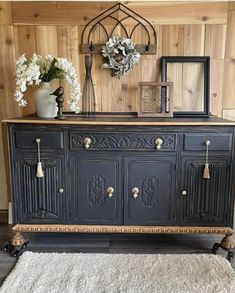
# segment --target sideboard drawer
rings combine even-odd
[[[232,134],[230,133],[186,133],[188,134],[184,134],[184,150],[189,151],[202,151],[206,150],[206,141],[208,140],[210,141],[209,150],[214,151],[230,151],[232,147]]]
[[[162,151],[175,151],[176,147],[176,134],[165,134],[161,133],[157,134],[133,133],[132,134],[128,133],[84,133],[70,132],[70,148],[73,150],[132,150],[139,151],[143,150]]]
[[[41,141],[40,142],[40,147],[43,149],[63,149],[63,132],[49,131],[39,131],[41,130],[33,131],[34,130],[26,131],[21,131],[21,130],[15,132],[15,144],[16,148],[21,149],[35,149],[36,151],[37,145],[36,140],[38,137]]]

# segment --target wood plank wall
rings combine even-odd
[[[211,112],[216,115],[235,119],[235,32],[235,2],[183,2],[168,2],[128,1],[128,6],[152,22],[157,32],[158,38],[158,47],[157,54],[142,56],[140,63],[132,72],[119,80],[111,77],[109,72],[101,69],[102,57],[97,55],[93,59],[92,75],[95,88],[97,111],[137,111],[137,81],[158,81],[160,74],[159,63],[161,55],[188,55],[211,56],[211,88],[210,92],[211,106]],[[36,52],[43,55],[50,54],[70,59],[76,67],[82,87],[85,73],[84,66],[84,55],[80,54],[79,49],[81,34],[85,24],[91,19],[115,3],[99,2],[11,2],[0,1],[0,119],[33,113],[34,109],[32,101],[30,97],[33,89],[28,90],[27,94],[28,106],[22,110],[18,108],[13,98],[15,84],[14,79],[14,69],[16,59],[22,52],[29,56]],[[0,209],[7,209],[7,187],[3,156],[3,142],[0,138]],[[98,27],[92,36],[94,42],[104,41],[104,37]],[[143,42],[143,35],[139,30],[134,37],[134,42]],[[132,23],[127,21],[126,26],[128,30],[132,28]],[[65,84],[66,92],[65,97],[69,98],[69,90]]]

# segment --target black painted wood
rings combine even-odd
[[[129,157],[125,158],[125,163],[124,167],[125,171],[124,204],[125,215],[124,220],[124,224],[139,225],[173,225],[174,219],[175,181],[175,156],[151,157],[146,156],[142,157]],[[139,192],[135,195],[133,188],[138,188]]]
[[[49,223],[96,224],[177,225],[232,226],[234,194],[234,126],[223,126],[222,122],[220,126],[115,126],[42,124],[38,125],[28,124],[8,124],[11,185],[11,189],[14,214],[14,223]],[[42,162],[45,173],[45,178],[35,178],[37,157],[36,147],[30,138],[40,134],[43,139],[50,133],[56,133],[55,141],[51,138],[47,141],[48,147],[42,149]],[[211,179],[205,184],[202,178],[202,170],[205,158],[205,148],[204,144],[207,139],[211,139],[211,150],[209,149],[209,162],[211,170]],[[143,197],[153,186],[156,191],[152,195],[157,199],[151,208],[151,200],[148,196]],[[140,195],[135,201],[131,196],[131,188],[137,186],[140,190]],[[162,138],[164,142],[162,148],[157,150],[153,142],[158,138]],[[92,137],[91,147],[86,149],[83,142],[85,137]],[[190,196],[186,201],[181,194],[184,189],[193,195],[193,201]],[[110,185],[115,190],[112,198],[107,198],[107,189]],[[61,188],[65,189],[63,193],[57,192]],[[30,133],[29,141],[25,133]],[[221,121],[213,117],[213,121]]]
[[[73,155],[71,158],[72,176],[71,193],[72,223],[81,224],[114,224],[119,225],[123,223],[122,202],[121,175],[121,162],[120,157],[116,156],[80,154],[82,155]],[[113,193],[109,196],[108,188],[113,188]]]
[[[201,155],[200,157],[183,157],[182,162],[182,168],[181,191],[179,198],[180,204],[180,225],[195,226],[231,226],[227,218],[230,206],[229,205],[229,175],[231,171],[230,157],[217,157],[213,156],[209,161],[210,179],[203,179],[203,171],[205,162],[205,158]],[[182,193],[186,190],[186,194]]]
[[[156,152],[156,148],[155,143],[156,138],[162,138],[164,143],[161,148],[161,151],[176,151],[176,134],[168,133],[151,133],[146,134],[145,132],[132,133],[130,132],[126,133],[122,132],[113,132],[115,133],[107,132],[85,132],[80,131],[76,132],[72,132],[70,135],[70,146],[72,150],[84,150],[84,139],[88,136],[91,140],[89,150],[98,150],[113,151],[117,150],[120,151],[125,150],[138,151],[143,151],[147,150]]]
[[[46,132],[41,130],[26,131],[22,130],[23,131],[16,131],[15,134],[15,140],[16,148],[23,149],[36,149],[37,147],[36,139],[39,138],[41,139],[41,148],[44,149],[62,149],[63,147],[63,132],[49,131]]]
[[[14,162],[14,170],[16,181],[13,183],[17,190],[13,196],[14,220],[15,222],[24,223],[61,223],[66,222],[65,209],[66,192],[61,193],[59,192],[60,188],[63,188],[64,175],[63,170],[63,158],[60,158],[48,156],[44,156],[42,160],[42,166],[44,177],[36,178],[37,159],[36,155],[32,156],[22,154],[16,156]]]
[[[212,151],[230,151],[232,146],[232,134],[230,133],[186,133],[188,134],[184,134],[184,150],[193,151],[205,151],[206,147],[205,141],[209,140],[210,141],[209,150]]]

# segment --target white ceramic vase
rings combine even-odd
[[[38,117],[43,118],[54,118],[57,114],[57,104],[55,100],[56,96],[50,94],[54,91],[51,87],[49,82],[43,82],[40,84],[40,88],[39,88],[34,92],[33,97],[35,107],[36,111]]]

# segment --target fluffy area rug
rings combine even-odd
[[[61,253],[39,253],[25,252],[19,259],[15,267],[3,284],[0,289],[0,293],[101,293],[191,293],[228,293],[235,293],[235,273],[227,260],[219,256],[204,254],[172,255],[156,254],[103,254],[77,253],[73,254]]]

